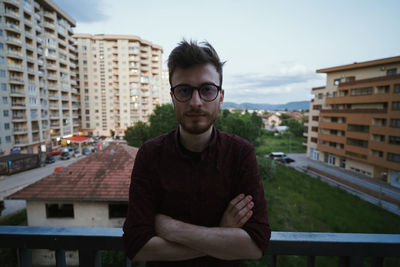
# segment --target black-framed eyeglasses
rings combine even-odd
[[[214,101],[217,97],[219,92],[222,88],[220,86],[210,83],[204,83],[206,84],[202,84],[200,87],[196,87],[186,84],[180,84],[175,86],[171,88],[171,90],[175,98],[176,99],[180,102],[185,102],[189,101],[192,97],[194,89],[198,91],[200,97],[203,101],[210,102]]]

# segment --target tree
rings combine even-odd
[[[138,122],[132,127],[128,127],[125,133],[125,138],[130,146],[139,147],[147,140],[168,132],[176,128],[177,124],[174,114],[173,108],[171,104],[164,104],[156,107],[154,111],[150,116],[149,120],[149,124],[142,122]]]
[[[149,126],[147,125],[143,122],[139,121],[132,127],[128,127],[126,131],[125,132],[125,139],[130,146],[139,147],[147,140],[149,139]]]
[[[294,136],[301,137],[303,136],[304,128],[304,124],[301,122],[296,121],[298,120],[289,120],[287,126],[288,124],[289,130]]]
[[[150,126],[149,131],[149,137],[152,138],[158,136],[162,134],[170,131],[177,128],[177,122],[174,114],[174,110],[172,105],[170,104],[165,104],[156,106],[154,111],[151,115],[149,119]]]

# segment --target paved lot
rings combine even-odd
[[[350,193],[354,194],[365,200],[381,207],[396,214],[400,215],[400,189],[392,186],[383,181],[375,179],[337,167],[334,167],[323,162],[312,160],[306,157],[306,154],[286,154],[291,158],[295,159],[296,162],[289,164],[299,170],[307,173],[314,177],[319,176],[325,181],[332,185],[339,186]],[[314,172],[307,169],[307,167],[310,167],[319,171],[320,172]],[[320,174],[322,173],[330,174],[331,178]],[[332,177],[336,177],[340,179],[332,179]],[[342,184],[340,180],[346,181]]]
[[[53,173],[55,168],[62,166],[67,166],[83,158],[85,156],[78,158],[73,157],[68,160],[60,160],[58,156],[56,163],[48,164],[45,166],[22,172],[7,176],[0,176],[0,200],[2,200],[13,193],[43,178]],[[23,200],[4,200],[5,209],[1,213],[1,217],[22,209],[26,207],[26,202]]]

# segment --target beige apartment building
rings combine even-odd
[[[157,105],[167,102],[163,91],[162,54],[162,47],[134,36],[120,35],[103,35],[75,34],[78,43],[79,59],[78,67],[79,71],[79,89],[81,96],[82,133],[86,135],[101,136],[110,136],[112,132],[117,136],[123,136],[126,129],[139,121],[147,121],[149,116]]]
[[[377,179],[382,179],[396,187],[400,187],[400,56],[316,70],[319,73],[327,73],[327,81],[325,86],[313,88],[314,99],[310,103],[309,117],[307,125],[309,129],[306,133],[307,156],[315,160],[319,160],[335,166],[359,173]]]
[[[0,4],[0,108],[0,154],[8,154],[11,149],[20,149],[22,153],[37,153],[39,148],[48,150],[57,145],[62,137],[69,136],[78,132],[80,126],[78,110],[79,106],[79,96],[76,88],[75,63],[77,56],[72,29],[75,25],[75,21],[50,0],[2,0]]]

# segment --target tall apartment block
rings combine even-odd
[[[163,96],[162,83],[162,47],[141,39],[135,36],[117,35],[103,35],[75,34],[78,43],[79,59],[79,88],[81,99],[82,132],[86,135],[101,136],[110,136],[111,132],[117,136],[123,136],[126,128],[140,121],[147,121],[155,106],[166,101]]]
[[[0,4],[0,96],[1,100],[0,113],[0,151],[7,154],[13,148],[19,149],[24,153],[38,153],[39,149],[49,149],[59,143],[60,138],[79,132],[79,96],[76,88],[75,63],[77,55],[72,29],[76,22],[50,0],[2,0]]]
[[[327,73],[327,81],[325,86],[311,89],[314,97],[310,105],[307,136],[307,156],[311,158],[374,178],[385,180],[394,186],[400,187],[400,56],[316,70],[319,73]]]

